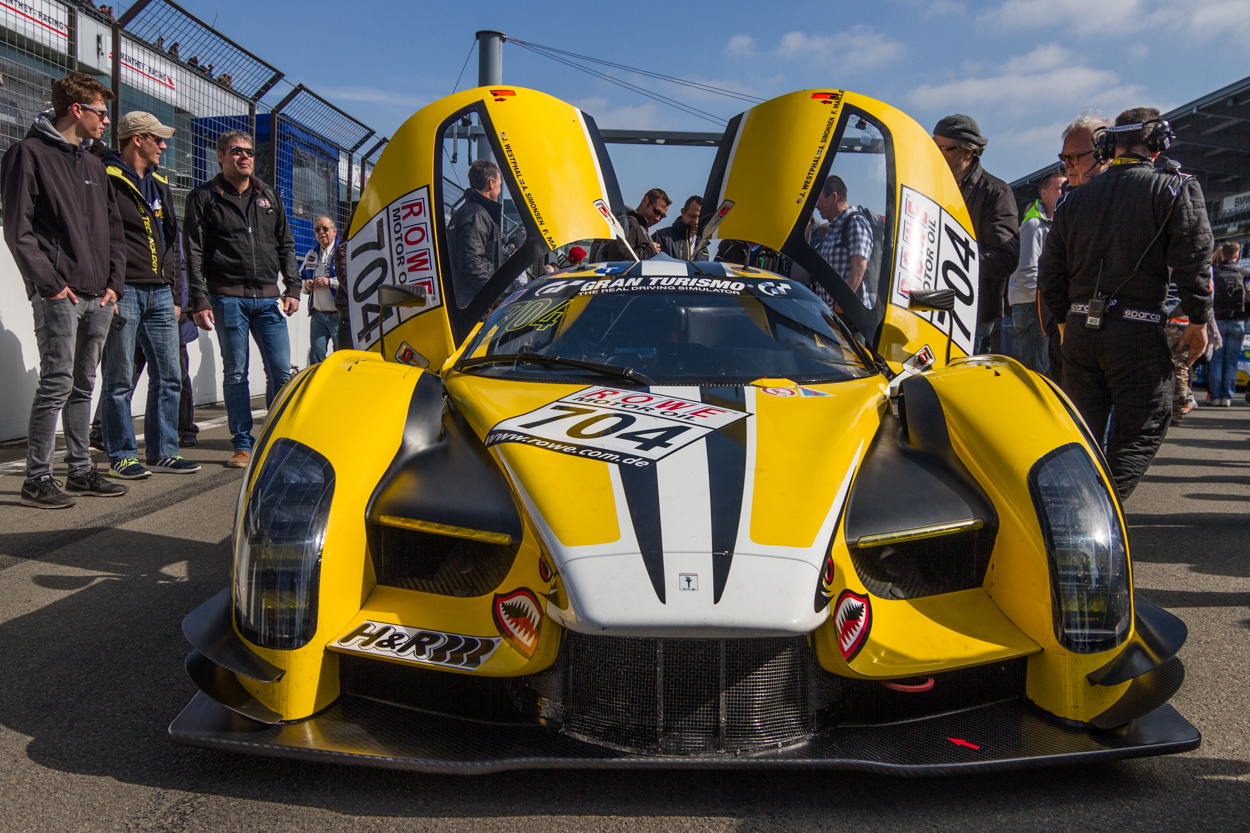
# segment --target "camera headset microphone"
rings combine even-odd
[[[1161,119],[1153,119],[1146,122],[1100,128],[1094,132],[1095,154],[1099,163],[1106,163],[1115,157],[1115,142],[1116,134],[1143,130],[1152,125],[1159,125],[1144,136],[1144,143],[1151,154],[1160,154],[1169,149],[1176,136],[1175,132],[1168,121]]]

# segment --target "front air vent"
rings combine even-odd
[[[911,599],[969,589],[982,586],[992,553],[997,530],[996,525],[939,536],[866,547],[851,545],[849,551],[857,574],[869,592],[880,598]]]
[[[370,550],[378,584],[441,595],[466,597],[485,595],[497,589],[510,570],[519,549],[518,543],[502,544],[371,523],[369,536]]]

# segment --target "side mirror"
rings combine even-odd
[[[909,292],[908,310],[919,311],[938,311],[953,312],[955,305],[955,292],[951,289],[916,289]]]
[[[378,298],[380,306],[384,308],[403,307],[423,307],[427,304],[428,296],[424,287],[418,286],[382,285],[378,290]],[[953,304],[953,292],[949,290],[944,291],[951,292]]]

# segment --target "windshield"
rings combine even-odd
[[[537,355],[632,369],[656,384],[725,383],[745,384],[763,378],[785,378],[797,382],[831,382],[866,376],[876,372],[868,367],[841,324],[815,295],[798,283],[770,275],[754,278],[723,276],[631,276],[638,265],[610,277],[552,278],[532,283],[505,301],[487,320],[456,369],[482,374],[515,378],[556,379],[594,375],[594,369],[503,358]]]

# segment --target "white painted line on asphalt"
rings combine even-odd
[[[26,466],[25,459],[0,465],[0,476],[19,474],[25,474]],[[197,424],[201,431],[227,424],[229,417],[221,417]],[[252,410],[252,415],[255,420],[263,421],[267,414],[267,410]],[[65,454],[64,449],[54,452],[53,463],[55,464],[63,461]],[[145,444],[144,439],[138,435],[140,431],[136,431],[137,447],[142,448]],[[58,437],[63,436],[63,432],[58,432]],[[94,448],[93,452],[98,453]]]

